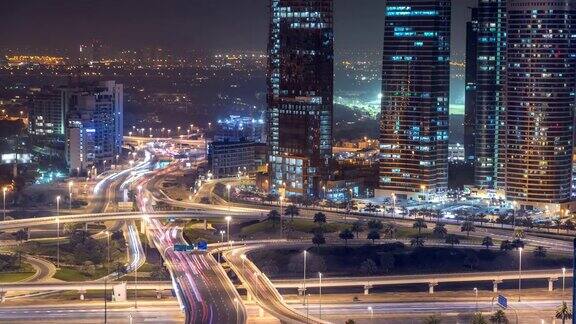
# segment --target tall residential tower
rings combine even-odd
[[[447,187],[448,129],[450,37],[451,0],[386,0],[382,77],[382,113],[380,143],[381,158],[380,165],[380,188],[376,195],[390,195],[394,193],[400,198],[423,198],[429,194],[446,191]]]
[[[84,172],[93,167],[101,169],[114,164],[117,155],[121,154],[123,142],[123,85],[111,80],[92,84],[82,84],[65,88],[65,103],[68,114],[66,157],[69,166],[70,172]]]
[[[478,8],[471,8],[471,19],[467,22],[466,33],[466,59],[465,82],[465,111],[464,134],[464,139],[465,161],[474,161],[475,157],[475,143],[476,121],[476,98],[477,88],[476,84],[477,74],[477,62],[478,54],[477,50],[478,38]]]
[[[332,153],[333,78],[333,0],[270,0],[271,15],[268,50],[268,79],[267,108],[270,186],[273,190],[290,195],[318,195],[321,190],[322,182],[328,175],[328,166]]]
[[[505,188],[507,199],[516,200],[521,205],[546,207],[551,211],[557,211],[570,201],[571,195],[572,164],[574,140],[574,118],[576,83],[576,0],[507,0],[507,69],[505,86],[506,118]]]

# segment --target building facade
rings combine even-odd
[[[256,152],[260,146],[265,144],[255,142],[251,140],[241,139],[236,141],[230,140],[213,142],[208,145],[208,158],[211,171],[215,178],[235,177],[236,176],[254,172],[257,165],[257,156]]]
[[[505,159],[505,190],[507,199],[516,200],[520,205],[544,207],[553,212],[557,211],[570,201],[574,137],[574,118],[576,83],[576,0],[507,0],[507,40],[508,44],[506,60],[507,68],[505,87],[506,110],[505,119],[506,126],[505,139],[506,148]]]
[[[506,53],[506,0],[478,0],[477,66],[476,85],[476,102],[475,161],[475,185],[482,189],[497,189],[503,187],[504,180],[500,171],[503,167],[503,159],[504,151],[502,139],[505,126],[503,118],[504,106],[503,86],[505,79],[506,67],[505,63]]]
[[[465,160],[473,162],[475,158],[476,106],[476,94],[477,88],[476,86],[477,64],[478,18],[478,8],[471,8],[471,19],[467,22],[466,29],[466,58],[465,81],[465,109],[464,132],[464,148]]]
[[[394,193],[400,198],[424,198],[430,194],[443,192],[447,189],[448,177],[448,122],[450,67],[450,26],[451,0],[390,0],[386,2],[382,78],[382,102],[380,146],[381,157],[380,164],[380,189],[375,193],[379,196],[390,195]]]
[[[322,187],[321,183],[328,175],[328,167],[332,152],[333,79],[333,0],[271,0],[271,15],[268,50],[268,78],[267,111],[269,154],[269,172],[271,189],[284,192],[289,195],[318,195]]]
[[[33,93],[30,101],[29,124],[29,133],[38,137],[64,137],[66,124],[66,114],[64,102],[64,92],[60,89],[43,89],[34,93]]]
[[[113,81],[106,81],[95,84],[73,86],[65,89],[65,105],[68,112],[67,147],[67,161],[71,172],[84,171],[93,167],[102,169],[113,164],[117,155],[121,154],[123,142],[123,86]]]

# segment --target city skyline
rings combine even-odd
[[[319,324],[392,323],[500,323],[547,324],[573,319],[576,297],[576,0],[49,0],[7,0],[0,2],[0,213],[0,323],[208,324],[285,323]],[[454,103],[464,106],[465,116],[453,116]]]

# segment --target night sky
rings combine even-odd
[[[178,51],[195,50],[230,50],[237,49],[262,50],[266,48],[268,0],[0,0],[0,47],[7,49],[14,48],[48,51],[53,49],[74,50],[79,44],[88,42],[93,39],[101,39],[105,45],[119,49],[160,46]],[[349,51],[360,50],[379,51],[381,47],[385,0],[335,0],[335,45],[337,51]],[[463,55],[464,49],[465,23],[469,13],[466,7],[476,4],[476,0],[453,0],[453,53]]]

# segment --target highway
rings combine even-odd
[[[476,311],[476,302],[464,301],[453,301],[449,302],[423,302],[401,303],[353,303],[344,304],[322,303],[322,316],[334,319],[358,318],[369,319],[371,314],[367,311],[368,307],[372,307],[374,319],[371,323],[382,322],[401,323],[402,319],[411,323],[420,323],[420,321],[412,321],[411,318],[418,317],[424,317],[430,314],[450,314],[454,316],[461,314],[469,314]],[[0,308],[0,323],[27,323],[58,324],[65,322],[99,324],[103,323],[103,311],[101,305],[87,302],[73,304],[36,306],[10,306]],[[178,305],[170,301],[156,302],[143,302],[137,311],[126,304],[121,303],[108,309],[108,319],[110,323],[122,323],[129,324],[132,315],[132,323],[182,323],[184,319]],[[541,323],[540,318],[550,318],[558,302],[544,301],[531,301],[511,304],[519,313],[523,323]],[[490,301],[479,301],[478,309],[486,314],[491,313],[493,308]],[[309,304],[308,311],[312,314],[319,314],[318,304]],[[306,312],[306,307],[300,304],[295,304],[291,306],[302,312]],[[257,316],[257,309],[249,306],[248,313],[252,316]],[[525,321],[527,313],[535,313],[540,316],[532,316],[535,320]],[[508,311],[508,319],[514,324],[515,317],[513,311]],[[382,316],[389,319],[395,316],[401,319],[398,321],[383,320]],[[550,319],[544,323],[551,323]]]
[[[186,323],[246,323],[246,310],[237,291],[220,266],[210,254],[197,252],[191,253],[175,252],[173,246],[180,243],[186,243],[182,237],[182,233],[177,228],[164,226],[159,220],[145,217],[145,223],[155,245],[161,253],[171,273],[179,300],[186,314]],[[138,195],[139,207],[145,215],[153,209],[147,188]],[[159,177],[170,172],[170,166],[166,169],[159,171],[145,182],[145,187],[154,187],[154,177]]]
[[[291,323],[329,323],[312,316],[306,312],[300,312],[289,306],[270,281],[249,259],[242,257],[250,248],[240,247],[232,250],[228,250],[223,253],[224,258],[228,261],[230,266],[238,276],[252,298],[265,310],[280,320]]]
[[[104,322],[104,313],[101,305],[93,304],[83,303],[79,305],[45,306],[5,307],[0,308],[0,323],[14,323],[59,324],[64,323],[101,324]],[[165,305],[152,305],[140,307],[138,310],[125,306],[121,308],[110,307],[107,311],[107,319],[109,323],[146,323],[173,324],[180,324],[184,320],[177,305],[171,304]]]

